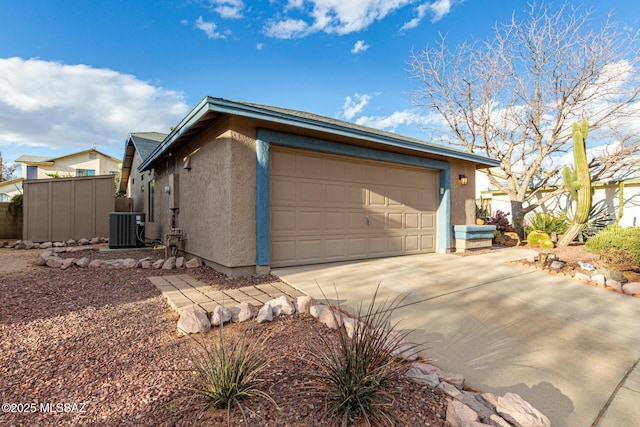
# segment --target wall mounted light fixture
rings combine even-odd
[[[466,175],[462,174],[460,174],[459,177],[459,181],[461,185],[466,185],[468,183],[468,179]]]

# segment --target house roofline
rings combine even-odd
[[[211,97],[207,96],[179,123],[158,147],[141,164],[137,170],[142,171],[151,168],[164,152],[168,149],[207,114],[211,112],[245,117],[281,125],[287,125],[334,135],[359,139],[418,152],[454,158],[473,162],[482,167],[490,167],[499,166],[500,162],[477,154],[469,153],[420,140],[393,134],[376,129],[311,114],[307,117],[292,113],[309,114],[301,111],[287,110]]]

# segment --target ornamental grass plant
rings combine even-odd
[[[267,366],[267,362],[264,356],[264,341],[254,340],[247,342],[245,337],[227,342],[224,334],[222,325],[219,329],[219,337],[213,344],[209,344],[203,335],[202,340],[196,339],[197,347],[193,360],[195,381],[194,390],[196,394],[204,397],[206,401],[205,407],[213,407],[226,409],[228,421],[234,408],[238,408],[246,421],[246,408],[242,403],[245,399],[255,397],[263,398],[273,403],[277,407],[276,401],[265,391],[266,383],[262,376]]]
[[[311,374],[312,388],[320,396],[324,403],[324,408],[337,425],[345,426],[350,425],[395,425],[391,409],[394,402],[394,397],[387,387],[390,381],[398,378],[406,364],[394,356],[405,342],[407,332],[394,332],[395,324],[391,323],[392,314],[404,300],[402,296],[376,304],[379,284],[366,310],[361,303],[356,310],[351,337],[344,323],[339,329],[337,347],[320,337],[321,347],[313,354],[312,363],[315,369]]]

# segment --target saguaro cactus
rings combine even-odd
[[[576,205],[574,218],[572,223],[567,231],[559,242],[559,246],[565,246],[575,239],[578,234],[587,223],[592,206],[592,197],[591,180],[586,153],[586,141],[589,126],[586,119],[579,124],[574,122],[573,126],[574,169],[568,166],[563,169],[563,176],[565,185],[569,190]]]

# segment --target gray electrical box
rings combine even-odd
[[[145,214],[141,212],[111,212],[109,215],[109,248],[128,248],[143,247],[145,240],[144,225],[145,227]]]

